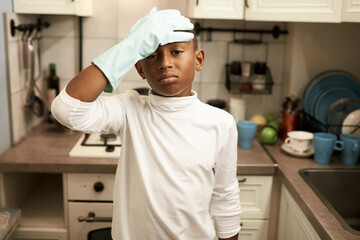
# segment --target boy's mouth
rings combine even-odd
[[[159,83],[162,84],[167,85],[165,84],[170,84],[174,83],[178,80],[178,76],[173,74],[164,74],[163,76],[162,74],[158,80]]]

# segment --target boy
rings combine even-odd
[[[237,134],[235,123],[231,115],[199,101],[195,92],[191,90],[195,70],[200,71],[204,61],[204,51],[198,48],[193,34],[189,32],[194,26],[176,10],[153,11],[137,22],[123,41],[93,60],[93,64],[77,75],[66,87],[53,102],[52,111],[58,121],[73,129],[88,132],[114,132],[119,134],[123,143],[120,159],[115,179],[114,194],[114,208],[112,228],[112,239],[136,240],[151,239],[157,240],[178,239],[188,240],[215,239],[215,230],[220,239],[236,239],[240,226],[240,206],[238,185],[236,180]],[[140,76],[147,81],[151,88],[149,96],[141,96],[134,91],[108,97],[99,96],[102,91],[115,89],[124,75],[134,64]],[[211,214],[215,221],[215,229],[212,221]]]

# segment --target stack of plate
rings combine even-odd
[[[304,95],[304,109],[305,113],[315,119],[316,119],[317,129],[324,131],[328,131],[338,135],[341,133],[343,122],[347,115],[356,110],[360,109],[360,82],[353,76],[343,71],[327,71],[316,76],[309,84],[305,90]]]

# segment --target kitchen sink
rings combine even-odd
[[[356,168],[341,168],[319,169],[312,168],[310,169],[303,169],[299,171],[300,174],[316,194],[321,199],[344,228],[348,231],[355,234],[360,235],[360,169]]]

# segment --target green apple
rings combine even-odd
[[[274,113],[272,112],[268,112],[264,114],[265,117],[267,121],[268,122],[272,120],[274,120]]]
[[[272,126],[273,127],[278,131],[280,130],[280,124],[277,120],[273,119],[269,121],[268,120],[268,125]]]
[[[278,132],[273,127],[269,126],[263,128],[260,135],[261,141],[262,143],[267,144],[274,144],[276,141],[278,136]]]

